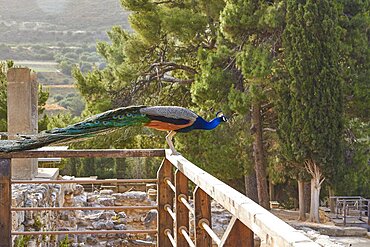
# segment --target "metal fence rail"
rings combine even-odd
[[[343,219],[343,224],[346,225],[349,219],[356,219],[363,222],[367,222],[368,225],[370,225],[370,200],[359,196],[334,196],[329,199],[333,200],[335,205],[335,217],[338,219]]]

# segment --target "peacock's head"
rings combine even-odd
[[[216,113],[216,117],[221,118],[219,119],[223,122],[227,122],[228,120],[229,119],[225,116],[224,115],[222,112],[223,111],[219,111]]]

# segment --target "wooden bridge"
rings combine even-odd
[[[308,238],[245,196],[198,167],[180,155],[172,157],[169,150],[157,149],[137,150],[74,150],[52,151],[31,151],[7,153],[0,153],[0,247],[12,247],[12,235],[39,235],[127,233],[139,234],[148,233],[157,233],[157,247],[183,246],[200,247],[218,246],[241,247],[254,247],[254,233],[268,246],[318,247],[319,245],[313,242]],[[157,173],[157,179],[123,179],[114,181],[125,183],[136,182],[148,183],[157,182],[157,206],[129,206],[99,207],[99,210],[154,209],[158,211],[157,229],[139,230],[110,230],[88,231],[37,231],[29,232],[11,231],[11,211],[75,210],[91,210],[93,207],[28,207],[11,207],[11,184],[22,183],[29,183],[33,184],[42,183],[56,184],[61,183],[80,183],[80,181],[72,180],[11,180],[11,159],[16,158],[52,158],[55,157],[69,158],[76,157],[92,158],[97,157],[114,158],[137,157],[164,157],[163,161]],[[231,220],[223,236],[219,238],[212,229],[211,218],[211,202],[212,198],[221,205],[233,215]],[[192,194],[194,207],[189,203],[190,189],[189,184],[190,180],[196,186]],[[82,183],[105,183],[105,180],[87,180]],[[194,215],[194,221],[189,222],[189,213]],[[194,224],[194,232],[190,232],[190,224]]]

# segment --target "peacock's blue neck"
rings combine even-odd
[[[198,117],[195,123],[195,126],[193,126],[197,129],[211,130],[215,128],[220,124],[221,120],[221,118],[219,117],[215,118],[209,122],[205,120],[202,118]]]
[[[200,129],[207,130],[211,130],[215,128],[220,124],[221,120],[220,116],[210,121],[209,122],[200,117],[197,117],[196,121],[190,126],[180,129],[176,130],[176,132],[180,132],[184,133],[188,132],[192,130]]]

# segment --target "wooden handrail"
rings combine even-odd
[[[165,157],[165,149],[90,149],[88,150],[54,150],[50,151],[46,150],[37,150],[10,152],[8,153],[4,152],[0,152],[0,159],[13,158],[71,158],[75,157],[84,158],[95,158],[99,157],[112,158],[140,157]]]
[[[310,239],[262,207],[244,195],[224,183],[206,172],[180,155],[172,155],[170,150],[166,150],[166,158],[174,167],[180,171],[190,180],[233,215],[252,231],[259,236],[264,238],[268,237],[270,246],[296,246],[294,247],[303,246],[318,247],[319,245],[310,240]]]

